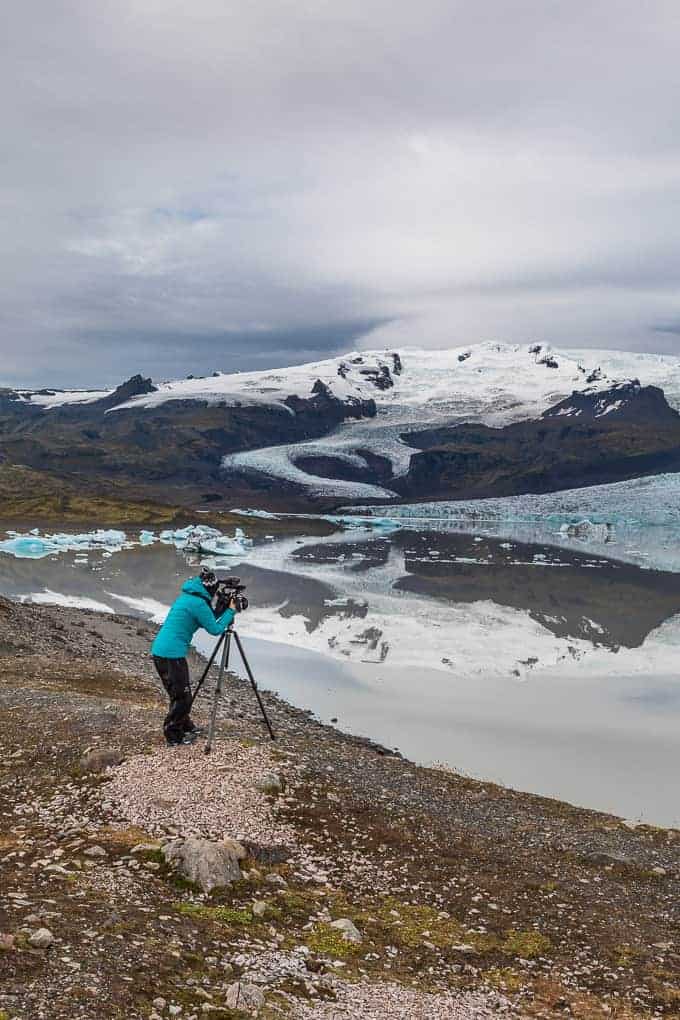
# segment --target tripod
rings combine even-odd
[[[224,673],[228,669],[231,640],[235,641],[265,723],[272,741],[276,739],[264,707],[249,663],[239,636],[232,624],[224,632],[218,640],[200,679],[193,693],[191,702],[192,706],[208,675],[209,671],[221,648],[222,650],[216,687],[214,694],[205,749],[206,754],[211,753],[215,731],[218,703],[222,694]]]

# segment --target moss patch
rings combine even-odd
[[[176,903],[175,907],[182,915],[201,918],[232,926],[240,926],[252,924],[254,919],[251,909],[240,909],[227,906],[208,906],[191,903]]]
[[[440,949],[450,949],[464,944],[480,954],[498,948],[498,939],[492,934],[470,933],[460,921],[427,905],[406,904],[394,899],[387,899],[376,908],[353,912],[350,907],[345,913],[359,925],[360,929],[368,933],[379,943],[390,943],[416,949],[421,948],[426,942]]]
[[[484,978],[487,983],[497,990],[510,993],[518,992],[523,986],[525,982],[520,974],[511,968],[493,968],[484,972]]]
[[[522,931],[513,929],[508,931],[501,948],[505,953],[525,959],[532,959],[546,954],[551,949],[552,943],[548,937],[534,930]]]
[[[343,959],[361,952],[360,946],[345,939],[341,931],[334,928],[329,924],[321,922],[317,924],[307,938],[306,943],[309,949],[320,955]]]

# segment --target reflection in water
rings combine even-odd
[[[293,558],[301,563],[339,567],[349,572],[370,571],[387,564],[391,548],[403,554],[403,574],[394,579],[393,590],[428,596],[456,605],[487,601],[524,611],[557,637],[578,639],[616,651],[619,647],[638,648],[651,632],[680,611],[680,574],[646,570],[598,555],[543,544],[503,541],[485,536],[408,530],[395,532],[391,536],[339,543],[314,543],[295,550]]]

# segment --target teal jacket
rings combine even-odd
[[[165,658],[181,658],[187,655],[194,632],[201,628],[213,635],[220,635],[234,622],[235,610],[227,609],[219,618],[215,618],[210,602],[210,596],[200,579],[196,577],[186,581],[182,587],[180,595],[172,605],[164,622],[151,647],[152,655]]]

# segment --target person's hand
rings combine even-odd
[[[236,611],[236,603],[235,598],[232,597],[232,598],[229,603],[228,608],[232,610]]]

